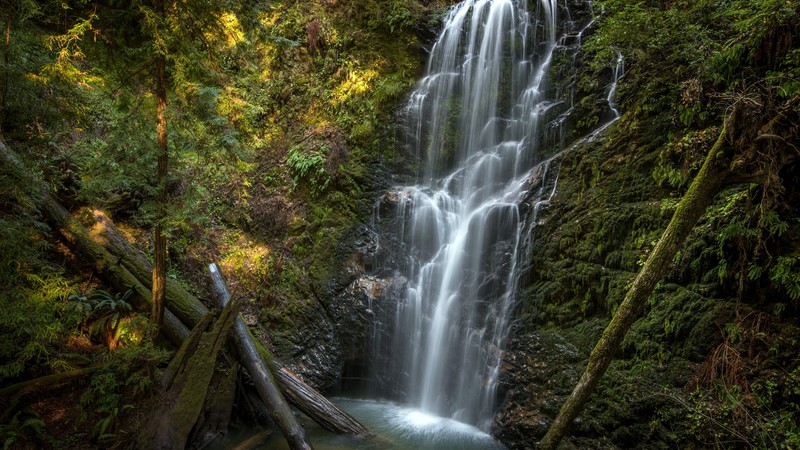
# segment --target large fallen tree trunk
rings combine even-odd
[[[326,430],[336,433],[357,436],[367,436],[371,434],[362,424],[339,408],[318,392],[309,386],[278,362],[268,350],[254,342],[243,320],[239,316],[234,328],[234,336],[239,352],[255,355],[251,363],[259,366],[268,360],[272,367],[272,371],[268,371],[269,377],[265,380],[254,380],[257,386],[263,382],[272,383],[276,382],[270,372],[274,372],[279,386],[290,402]],[[222,307],[230,300],[231,296],[226,283],[217,265],[213,262],[209,267],[215,299]],[[253,371],[243,362],[246,358],[242,355],[243,363],[251,374],[262,371],[260,368]]]
[[[9,168],[12,175],[24,181],[30,190],[29,194],[49,223],[54,226],[72,250],[89,260],[97,272],[118,291],[124,292],[130,289],[134,294],[132,299],[137,306],[150,308],[151,293],[135,274],[131,273],[124,265],[118,263],[121,258],[113,255],[92,237],[85,227],[76,221],[71,215],[43,185],[40,181],[28,175],[27,170],[14,153],[0,140],[0,161]],[[176,316],[170,311],[165,312],[163,329],[166,337],[175,344],[180,344],[189,334],[189,328]],[[188,324],[192,327],[196,322]],[[199,315],[197,321],[203,316]]]
[[[142,429],[138,437],[138,447],[157,450],[182,449],[186,447],[191,431],[200,417],[215,370],[218,357],[223,348],[239,310],[239,305],[231,301],[222,311],[212,329],[206,332],[213,312],[208,314],[209,320],[204,320],[194,328],[189,337],[182,345],[176,357],[170,364],[171,370],[165,371],[161,386],[170,386],[162,394],[161,405],[156,413],[152,415],[146,427]]]
[[[75,219],[40,181],[29,175],[25,167],[13,151],[8,148],[0,140],[0,163],[8,167],[13,175],[24,181],[30,188],[29,195],[45,217],[58,231],[72,250],[90,261],[101,277],[116,289],[122,292],[131,289],[134,293],[133,299],[137,305],[149,310],[151,296],[152,266],[142,252],[132,246],[105,215],[97,211],[90,211],[90,216],[84,218],[90,221],[89,230]],[[354,425],[357,421],[334,405],[314,389],[297,379],[275,361],[264,366],[271,368],[280,381],[279,387],[296,406],[324,428],[335,433],[360,436],[370,434],[362,424]],[[207,307],[173,280],[168,279],[166,289],[166,309],[161,330],[169,340],[179,346],[189,335],[189,328],[196,326],[209,311]],[[322,408],[318,414],[314,412],[314,408]]]
[[[285,436],[292,449],[312,449],[310,443],[303,428],[297,421],[288,405],[277,387],[273,376],[265,362],[261,357],[242,318],[238,316],[234,320],[233,333],[233,338],[239,353],[239,360],[252,377],[255,386],[261,398],[266,404],[271,413],[271,418]],[[214,264],[211,268],[212,277],[216,276],[214,286],[218,302],[224,307],[229,303],[230,295],[225,296],[222,290],[218,287],[217,280],[222,280],[221,275]]]

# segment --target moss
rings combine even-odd
[[[635,323],[622,344],[624,352],[642,358],[653,358],[665,365],[673,355],[696,361],[702,360],[721,339],[720,328],[726,322],[732,307],[724,301],[706,297],[697,290],[702,288],[697,286],[687,288],[679,285],[662,285],[649,300],[649,306],[643,318]]]

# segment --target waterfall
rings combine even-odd
[[[391,249],[392,256],[383,262],[383,270],[392,272],[395,300],[376,310],[373,350],[374,377],[382,390],[430,414],[451,418],[488,430],[496,407],[495,391],[516,292],[519,264],[530,241],[530,215],[555,192],[555,175],[540,163],[563,145],[562,118],[571,100],[555,86],[550,66],[558,52],[568,47],[558,28],[559,11],[567,12],[556,0],[539,0],[529,12],[527,1],[497,0],[465,0],[452,9],[431,52],[424,76],[418,83],[407,104],[403,129],[409,150],[418,159],[417,184],[397,187],[387,194],[376,211],[377,220],[384,221],[391,232],[381,244]],[[537,192],[530,193],[533,175],[553,178],[542,182]]]

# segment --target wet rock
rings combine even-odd
[[[513,330],[508,350],[501,368],[499,395],[504,400],[492,426],[492,435],[511,449],[532,449],[546,432],[564,400],[580,376],[575,366],[583,357],[577,349],[558,334],[542,332],[519,333],[520,330]]]
[[[342,263],[337,274],[326,288],[324,297],[329,300],[334,299],[352,283],[358,278],[371,269],[381,249],[378,236],[371,228],[365,225],[359,225],[350,234],[351,238],[340,247],[336,253],[336,259]]]
[[[339,338],[345,350],[344,355],[345,361],[352,361],[363,357],[367,334],[371,328],[374,315],[373,309],[375,305],[391,285],[393,280],[364,275],[353,282],[336,298],[335,303],[331,308],[331,314],[335,321]]]

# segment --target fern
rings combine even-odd
[[[68,308],[82,318],[81,328],[93,337],[106,341],[110,348],[115,348],[118,340],[117,331],[122,319],[128,317],[133,311],[132,305],[126,301],[133,294],[131,289],[122,294],[113,295],[108,291],[100,289],[95,289],[85,294],[74,294],[69,296],[70,304]]]
[[[327,147],[323,145],[319,148],[308,152],[304,151],[302,146],[298,145],[291,148],[288,152],[286,162],[293,179],[292,188],[296,189],[301,182],[307,183],[311,189],[311,194],[315,196],[325,191],[330,182],[330,178],[325,168],[325,155],[328,151]]]
[[[795,267],[799,259],[795,257],[779,257],[777,262],[770,272],[770,279],[775,285],[784,289],[791,300],[796,301],[800,298],[800,271]]]

